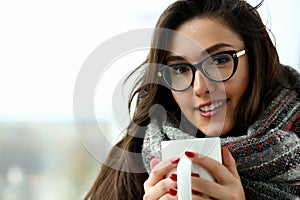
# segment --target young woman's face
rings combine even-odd
[[[206,135],[213,136],[217,136],[224,135],[228,132],[235,126],[234,115],[234,111],[237,106],[249,83],[249,70],[247,53],[239,57],[238,62],[237,69],[234,75],[228,80],[224,82],[214,82],[205,77],[200,70],[196,70],[194,82],[191,87],[183,91],[172,91],[172,95],[186,117],[190,122]],[[167,56],[167,64],[172,64],[187,63],[194,64],[198,63],[209,56],[224,51],[229,51],[233,50],[238,52],[245,49],[245,44],[238,36],[227,27],[216,20],[205,18],[196,18],[186,22],[180,26],[176,30],[190,38],[191,40],[185,42],[179,37],[174,36],[171,42],[170,52]],[[192,43],[197,43],[197,45],[191,44]]]

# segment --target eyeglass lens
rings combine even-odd
[[[234,61],[232,55],[226,53],[222,54],[219,54],[211,56],[204,60],[194,67],[190,64],[176,64],[168,66],[167,70],[164,71],[163,76],[165,81],[172,89],[179,90],[183,90],[188,88],[192,84],[194,73],[193,68],[201,68],[204,75],[210,79],[217,81],[221,81],[225,80],[231,76],[233,72],[234,66]]]

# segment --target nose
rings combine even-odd
[[[196,96],[205,96],[209,95],[209,94],[214,92],[215,88],[214,83],[208,79],[202,74],[200,70],[197,70],[195,73],[195,78],[192,87],[194,92]]]

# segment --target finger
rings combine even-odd
[[[152,157],[150,161],[150,169],[152,170],[160,161],[160,160],[154,157]]]
[[[237,170],[235,161],[230,152],[228,148],[229,147],[222,147],[222,157],[223,163],[227,168],[234,176],[240,180],[240,178]]]
[[[218,197],[222,197],[224,189],[223,186],[211,181],[206,180],[201,178],[192,178],[192,191],[194,191],[194,195],[197,191],[198,195],[195,196],[199,196],[203,198],[207,196],[216,198]],[[202,194],[204,195],[201,195]]]
[[[161,200],[177,200],[178,196],[177,198],[177,191],[176,190],[172,191],[171,189],[172,192],[166,194],[160,198],[158,199]]]
[[[159,199],[168,194],[172,196],[176,196],[177,192],[175,189],[177,185],[177,183],[169,178],[167,178],[160,181],[154,186],[150,188],[145,191],[144,199]]]
[[[210,198],[203,196],[196,195],[192,195],[192,199],[195,200],[205,200],[210,199]]]
[[[203,197],[203,193],[200,192],[193,189],[192,190],[192,196],[199,197]],[[196,198],[192,198],[193,200]]]
[[[203,193],[203,194],[202,198],[207,199],[229,199],[227,200],[236,199],[245,199],[244,191],[239,189],[240,188],[236,187],[227,188],[221,185],[219,185],[216,183],[203,179],[199,182],[201,185],[201,187],[197,189]]]
[[[198,165],[199,165],[205,169],[215,178],[217,182],[222,184],[233,180],[233,176],[226,167],[217,161],[207,156],[204,156],[200,154],[193,152],[187,152],[189,151],[185,152],[186,156],[194,163]]]
[[[208,196],[214,199],[244,199],[244,192],[242,187],[241,182],[234,178],[232,180],[232,182],[228,181],[225,185],[218,184],[218,183],[207,180],[200,177],[199,178],[195,177],[192,177],[192,191],[197,191],[198,193],[202,193],[204,197]],[[232,175],[230,176],[233,177]]]
[[[165,178],[166,174],[168,174],[172,169],[176,168],[177,165],[179,161],[179,158],[172,158],[174,159],[162,161],[156,164],[155,166],[150,173],[149,177],[144,184],[145,187],[148,187],[153,186],[158,183],[158,182],[164,178]]]
[[[153,169],[152,168],[151,173],[165,173],[170,171],[170,169],[172,169],[176,167],[180,159],[179,157],[175,157],[173,158],[172,158],[168,160],[161,161],[155,165]]]

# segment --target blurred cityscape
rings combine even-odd
[[[72,120],[71,122],[39,123],[1,123],[0,132],[0,200],[36,200],[77,199],[81,199],[91,186],[99,171],[100,163],[87,152],[80,140]],[[85,123],[87,132],[89,132],[89,124]],[[103,131],[110,131],[109,126]]]

